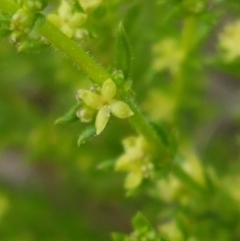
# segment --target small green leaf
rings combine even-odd
[[[113,169],[115,165],[115,160],[107,160],[101,163],[97,166],[97,169],[100,170],[107,171],[105,170]]]
[[[73,3],[73,5],[76,11],[77,10],[79,12],[85,13],[84,9],[83,8],[80,3],[80,1],[74,0]]]
[[[84,129],[80,135],[79,134],[78,142],[78,146],[82,145],[83,144],[90,139],[96,135],[96,131],[95,126],[88,126],[85,130]]]
[[[151,125],[154,129],[158,135],[162,140],[166,147],[167,145],[168,147],[169,143],[168,137],[164,128],[162,127],[164,126],[160,126],[155,123],[152,122],[150,123]]]
[[[146,218],[140,213],[138,213],[133,219],[132,221],[134,229],[137,230],[141,231],[142,230],[151,230],[152,228],[150,224]]]
[[[19,44],[18,49],[19,52],[26,52],[37,51],[42,50],[48,47],[48,45],[44,43],[39,41],[34,41],[34,40],[32,41],[24,41]]]
[[[131,66],[131,50],[128,38],[122,23],[119,24],[117,43],[116,58],[115,63],[116,61],[116,69],[120,70],[123,72],[125,79],[128,79],[130,74]]]
[[[78,103],[70,109],[66,114],[55,121],[55,124],[66,124],[74,122],[78,120],[79,120],[79,119],[76,114],[77,110],[81,107],[82,103]]]

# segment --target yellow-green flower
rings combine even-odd
[[[226,25],[223,30],[219,37],[219,45],[220,47],[223,51],[222,55],[224,60],[227,62],[230,62],[240,57],[240,44],[239,46],[240,38],[240,20],[237,21]]]
[[[115,168],[116,171],[124,171],[128,172],[128,174],[125,181],[125,188],[127,189],[131,189],[135,188],[140,185],[144,177],[145,178],[151,178],[153,174],[153,165],[150,161],[149,148],[147,143],[143,137],[136,137],[133,136],[129,137],[123,141],[123,145],[125,150],[125,153],[117,160]]]
[[[95,119],[96,134],[99,135],[104,129],[108,122],[111,115],[111,114],[119,118],[127,118],[133,115],[134,114],[130,108],[125,102],[118,100],[117,101],[114,97],[116,96],[117,90],[116,84],[110,79],[109,79],[104,82],[102,87],[99,93],[93,91],[87,90],[79,90],[77,95],[78,99],[82,100],[86,105],[94,110],[97,110],[96,121]]]
[[[153,53],[154,57],[153,68],[156,71],[161,71],[166,69],[170,71],[172,74],[176,74],[178,72],[185,57],[185,54],[183,49],[182,49],[177,41],[171,38],[167,38],[153,46]]]
[[[87,18],[87,15],[83,13],[79,12],[75,12],[71,5],[65,1],[63,0],[58,10],[57,14],[50,14],[48,17],[49,21],[50,21],[58,27],[65,34],[69,37],[71,38],[73,37],[77,37],[80,28],[85,22]]]
[[[182,241],[187,240],[184,237],[183,233],[182,233],[180,228],[176,220],[167,220],[159,226],[159,230],[161,234],[162,234],[168,238],[168,240],[177,241]]]

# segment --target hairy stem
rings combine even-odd
[[[134,113],[133,117],[128,118],[131,123],[140,134],[144,136],[144,137],[153,147],[155,154],[157,154],[161,159],[161,164],[165,165],[170,163],[171,159],[171,156],[169,151],[163,143],[161,139],[148,121],[142,113],[132,98],[130,98],[126,100],[126,101]]]
[[[101,85],[106,79],[110,78],[110,75],[93,60],[87,53],[74,42],[64,34],[50,22],[46,19],[40,30],[42,35],[52,44],[68,57],[72,62],[81,68],[83,72],[84,72],[90,77],[91,77],[94,82]]]

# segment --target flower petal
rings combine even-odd
[[[115,165],[115,170],[118,171],[132,171],[134,168],[134,164],[131,159],[131,157],[129,157],[128,153],[126,153],[122,155],[117,161]]]
[[[102,105],[102,101],[100,96],[95,93],[92,92],[87,90],[79,90],[78,93],[78,98],[83,100],[85,104],[94,109],[99,109]]]
[[[72,13],[71,12],[72,10],[70,4],[65,1],[62,1],[60,6],[58,10],[58,13],[61,18],[64,19],[71,17]]]
[[[103,83],[103,85],[101,91],[102,96],[105,101],[110,102],[116,94],[117,90],[116,85],[113,80],[109,79],[107,80]]]
[[[70,38],[72,38],[73,34],[74,33],[72,28],[67,24],[62,24],[60,28],[62,32]]]
[[[136,171],[138,172],[130,172],[127,176],[125,182],[125,188],[128,189],[133,189],[137,187],[141,184],[143,177],[141,171]]]
[[[73,14],[73,15],[69,21],[69,24],[73,27],[78,27],[82,25],[84,22],[85,24],[86,18],[87,20],[87,15],[83,13],[77,13]]]
[[[127,118],[133,115],[134,115],[134,114],[130,108],[125,102],[119,101],[115,101],[110,104],[111,113],[117,117],[120,118]]]
[[[96,134],[98,135],[103,131],[107,124],[109,120],[110,116],[110,111],[109,106],[103,106],[98,112],[96,118],[95,124],[96,130]]]

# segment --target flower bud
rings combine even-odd
[[[38,0],[24,0],[24,6],[27,8],[32,10],[33,11],[38,12],[36,11],[41,11],[45,6],[46,1]]]
[[[93,118],[94,114],[94,110],[93,109],[86,106],[83,107],[77,111],[76,116],[77,114],[77,117],[82,121],[80,122],[86,123],[91,122]]]
[[[33,20],[33,16],[31,12],[27,9],[25,8],[21,8],[14,14],[11,20],[11,27],[10,25],[11,30],[16,30],[25,33],[29,31],[31,26],[32,26]]]
[[[18,31],[13,31],[10,36],[10,42],[14,44],[17,44],[21,41],[22,33]]]
[[[87,15],[83,13],[75,13],[71,18],[69,21],[69,24],[73,27],[77,27],[85,23],[87,18]]]
[[[89,34],[87,30],[80,28],[79,28],[75,31],[74,36],[74,38],[78,40],[84,40],[88,38]]]

